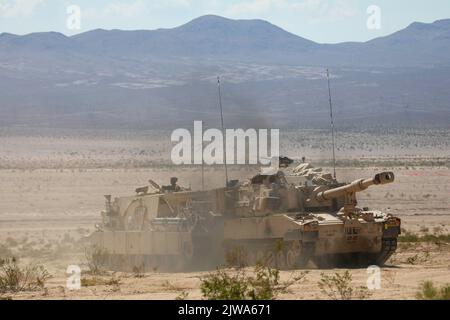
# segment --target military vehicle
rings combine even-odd
[[[177,178],[171,178],[171,185],[161,187],[153,181],[149,180],[150,186],[136,188],[136,195],[116,198],[111,202],[111,195],[105,195],[106,201],[106,210],[102,212],[102,223],[96,226],[97,231],[90,236],[90,242],[100,262],[113,270],[131,270],[135,268],[146,270],[150,269],[181,270],[194,266],[198,267],[207,264],[207,259],[203,264],[201,259],[214,258],[210,261],[218,259],[219,252],[212,251],[221,246],[215,241],[221,241],[217,237],[221,230],[221,217],[214,214],[214,212],[223,212],[223,208],[216,206],[222,202],[218,199],[224,195],[224,190],[194,191],[180,187],[176,184]]]
[[[318,267],[331,267],[341,265],[383,265],[396,249],[398,236],[400,232],[400,219],[385,213],[357,207],[356,193],[364,190],[373,185],[380,185],[394,182],[394,174],[390,172],[380,173],[369,179],[360,179],[348,184],[339,183],[328,174],[320,174],[308,165],[299,165],[300,175],[285,175],[282,170],[272,176],[258,175],[234,190],[235,208],[232,218],[224,220],[224,243],[228,252],[233,248],[244,247],[243,251],[249,253],[249,260],[253,262],[263,258],[270,264],[283,268],[304,267],[311,259]]]
[[[171,185],[161,187],[150,179],[150,186],[136,189],[136,195],[117,198],[111,202],[111,196],[106,196],[106,210],[102,213],[103,221],[91,237],[91,243],[102,250],[106,256],[105,263],[112,269],[131,269],[138,266],[147,269],[185,270],[189,268],[210,267],[221,264],[225,261],[250,265],[261,262],[283,269],[303,268],[310,262],[321,268],[339,266],[384,264],[396,249],[398,236],[400,232],[400,219],[383,212],[357,207],[356,193],[364,190],[373,185],[381,185],[394,182],[394,174],[390,172],[379,173],[368,179],[359,179],[349,184],[339,183],[329,174],[303,163],[290,172],[285,166],[272,174],[260,173],[245,181],[230,181],[226,187],[205,191],[194,191],[179,187],[173,177]]]

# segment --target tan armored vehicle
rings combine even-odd
[[[221,252],[215,250],[221,246],[219,236],[223,229],[220,216],[215,216],[213,212],[223,212],[225,208],[217,206],[223,203],[225,189],[197,192],[181,188],[176,184],[177,178],[171,178],[171,185],[161,187],[150,179],[150,186],[136,188],[136,195],[117,198],[111,201],[111,195],[106,195],[106,210],[102,212],[102,225],[96,225],[97,231],[90,236],[90,241],[93,247],[97,249],[103,263],[113,270],[131,270],[135,267],[146,270],[151,269],[179,270],[194,266],[210,265],[214,261],[220,259]]]
[[[322,174],[310,168],[307,163],[293,171],[300,175],[286,175],[281,171],[271,176],[257,175],[234,190],[234,195],[236,205],[232,214],[235,218],[225,219],[224,230],[224,243],[228,252],[232,252],[233,248],[243,248],[249,261],[255,262],[261,259],[280,268],[304,267],[310,259],[319,267],[330,267],[340,265],[383,265],[395,250],[400,229],[400,219],[385,213],[357,207],[356,193],[374,185],[388,184],[394,181],[394,174],[390,172],[377,173],[373,178],[357,180],[349,184],[338,183],[328,174]]]
[[[178,187],[174,178],[170,186],[162,187],[150,180],[150,187],[138,188],[134,196],[118,198],[111,202],[111,196],[106,196],[106,211],[102,213],[103,223],[91,237],[92,244],[107,252],[106,264],[115,269],[130,269],[139,265],[147,269],[160,268],[175,270],[184,269],[190,266],[201,267],[210,267],[220,264],[226,259],[242,264],[253,264],[259,261],[283,269],[303,267],[310,261],[319,267],[384,264],[395,250],[400,229],[400,219],[383,212],[357,207],[356,193],[374,185],[388,184],[395,180],[392,172],[380,173],[371,178],[357,180],[349,184],[337,183],[330,174],[323,173],[307,164],[302,164],[291,172],[284,169],[272,174],[259,174],[243,182],[233,181],[225,188],[195,192]]]

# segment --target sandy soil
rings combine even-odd
[[[77,291],[71,291],[66,288],[67,275],[65,274],[67,266],[72,264],[79,265],[86,270],[83,237],[93,231],[95,223],[99,221],[104,194],[127,195],[138,186],[144,185],[149,177],[163,184],[172,176],[179,176],[181,184],[199,188],[201,179],[198,171],[190,169],[176,171],[164,169],[41,169],[31,170],[5,169],[0,171],[0,193],[2,197],[0,204],[0,243],[9,249],[24,262],[42,263],[52,275],[43,291],[21,293],[13,295],[13,299],[174,299],[184,291],[191,299],[200,299],[199,280],[208,272],[178,273],[148,273],[138,278],[135,274],[111,273],[100,277],[105,280],[118,279],[118,284],[83,287]],[[396,173],[396,184],[368,190],[359,195],[360,205],[385,210],[402,217],[404,229],[416,233],[450,233],[450,170],[446,168],[420,168],[408,169],[403,168],[338,168],[338,179],[348,181],[361,177],[367,177],[378,171],[389,169]],[[371,294],[370,299],[413,299],[420,283],[425,280],[432,280],[437,284],[450,283],[450,245],[417,243],[411,245],[401,244],[399,249],[382,271],[382,287]],[[288,292],[280,295],[279,299],[327,299],[317,286],[322,272],[330,274],[344,270],[324,270],[310,269],[304,280],[290,286]],[[366,269],[351,269],[354,286],[364,286],[367,278]],[[209,170],[207,174],[207,187],[219,186],[223,180],[223,173]],[[253,170],[231,170],[231,177],[242,178],[251,174]],[[282,280],[292,279],[295,273],[283,271],[281,275]]]
[[[200,280],[208,272],[178,273],[171,274],[155,272],[138,277],[134,274],[110,273],[99,277],[104,280],[118,279],[113,284],[84,287],[77,291],[70,291],[66,287],[68,265],[77,265],[86,270],[83,238],[93,232],[95,223],[99,222],[105,194],[119,196],[132,194],[136,187],[146,185],[149,178],[166,185],[171,176],[178,176],[181,185],[199,189],[201,185],[201,171],[195,168],[171,168],[160,164],[167,160],[166,145],[162,140],[149,141],[145,135],[139,139],[133,136],[92,139],[67,137],[63,136],[56,138],[19,136],[11,137],[4,133],[0,135],[0,196],[0,257],[6,249],[19,258],[22,263],[42,263],[52,275],[44,290],[14,294],[12,299],[173,299],[185,292],[190,299],[201,299]],[[369,177],[378,171],[393,170],[397,176],[394,184],[367,190],[358,195],[359,205],[390,212],[402,218],[402,230],[420,234],[450,234],[450,167],[430,165],[429,159],[449,159],[448,132],[444,134],[436,133],[420,140],[420,134],[397,145],[392,141],[384,143],[383,137],[377,137],[374,144],[361,144],[361,137],[339,152],[347,155],[346,160],[365,159],[363,167],[338,167],[338,180],[349,182],[361,177]],[[371,293],[371,299],[414,299],[421,281],[431,280],[439,285],[450,283],[450,244],[414,243],[400,245],[397,252],[382,270],[382,288]],[[280,295],[279,299],[327,299],[317,286],[322,273],[331,274],[345,270],[319,270],[311,268],[303,280],[292,284],[287,292]],[[306,153],[318,161],[329,156],[328,145],[318,145],[321,139],[306,142]],[[220,170],[209,168],[206,172],[206,188],[223,186],[224,176]],[[351,269],[354,287],[366,285],[367,269]],[[231,167],[230,178],[242,179],[256,172],[256,167],[246,169]],[[285,281],[302,271],[291,272],[283,271],[280,277]],[[380,166],[380,159],[395,163],[394,167]],[[288,143],[294,145],[298,142],[293,136]],[[378,158],[371,158],[377,153],[382,153]],[[82,277],[90,277],[83,271]],[[418,138],[420,143],[412,145]],[[431,139],[435,144],[426,143]],[[350,142],[353,136],[348,133]]]

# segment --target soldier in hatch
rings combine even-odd
[[[177,184],[178,178],[176,177],[172,177],[170,180],[170,185],[167,186],[163,186],[163,191],[166,192],[178,192],[182,191],[182,188]]]

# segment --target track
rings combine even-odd
[[[391,256],[396,250],[397,248],[397,239],[395,238],[388,238],[386,239],[382,239],[382,247],[381,251],[377,257],[376,260],[376,264],[379,265],[384,265],[384,264]]]

